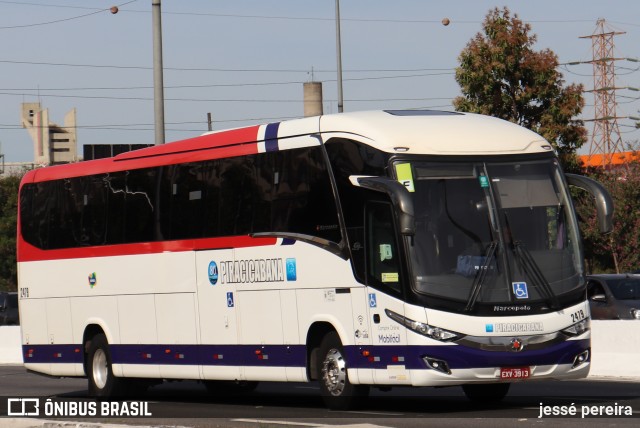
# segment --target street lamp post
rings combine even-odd
[[[160,145],[165,143],[164,99],[163,82],[162,38],[161,17],[161,0],[152,0],[152,16],[153,38],[153,63],[154,85],[154,108],[155,130],[155,145]]]

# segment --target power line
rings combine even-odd
[[[134,101],[153,101],[153,97],[127,97],[105,96],[62,95],[60,94],[53,95],[24,93],[14,93],[0,92],[0,95],[23,96],[38,96],[44,98],[62,98],[85,99],[123,100]],[[195,102],[241,102],[264,103],[301,103],[302,99],[213,99],[191,98],[165,98],[166,101]],[[449,97],[436,98],[430,97],[425,98],[395,98],[373,99],[352,99],[346,100],[352,102],[368,102],[391,101],[419,101],[452,99]],[[335,102],[336,100],[324,99],[325,102]]]
[[[153,67],[145,66],[112,65],[100,64],[57,63],[51,62],[23,61],[15,60],[0,60],[0,63],[35,65],[70,67],[95,68],[151,70]],[[218,72],[271,72],[304,73],[309,73],[310,69],[279,69],[257,68],[253,69],[245,68],[211,68],[195,67],[191,68],[183,67],[164,67],[165,70],[178,71],[195,71]],[[348,69],[343,71],[348,72],[359,73],[374,72],[414,72],[431,71],[450,72],[456,68],[419,68],[415,69]],[[314,69],[313,73],[335,73],[335,69]]]
[[[93,12],[87,13],[82,15],[55,20],[37,23],[29,24],[14,25],[10,26],[4,26],[0,27],[0,30],[9,29],[26,28],[54,24],[83,18],[100,13],[110,10],[108,9],[98,9]],[[131,0],[130,2],[124,3],[118,6],[123,6],[137,1],[138,0]],[[2,2],[4,3],[8,3],[10,2]],[[16,2],[11,2],[12,3]]]
[[[299,85],[305,83],[305,81],[289,81],[287,82],[242,83],[222,84],[183,85],[171,85],[165,86],[165,89],[196,89],[222,87],[269,86],[288,85],[296,84]],[[128,87],[94,87],[62,88],[37,88],[38,94],[43,91],[74,91],[97,90],[145,90],[152,89],[152,86],[130,86]],[[396,79],[422,77],[445,75],[455,74],[453,73],[426,73],[424,74],[385,76],[354,78],[348,78],[343,80],[348,81],[360,81],[373,80]],[[36,89],[30,88],[0,88],[0,91],[36,91]],[[335,79],[322,80],[324,83],[337,81]]]
[[[287,20],[296,21],[309,21],[334,22],[335,18],[331,17],[295,16],[271,15],[226,14],[203,12],[176,12],[163,10],[163,15],[206,17],[245,19]],[[341,22],[382,23],[407,24],[441,24],[441,20],[433,19],[401,19],[379,18],[356,18],[342,17]],[[63,8],[87,10],[93,10],[97,13],[106,10],[82,6],[56,5],[31,2],[5,1],[0,1],[0,3],[14,4],[18,5],[57,8]],[[555,19],[551,20],[525,20],[524,23],[551,23],[556,24],[579,23],[592,22],[592,19]],[[472,20],[455,20],[451,23],[458,24],[482,24],[482,21]],[[124,9],[120,8],[122,12],[149,14],[150,10]],[[618,24],[634,26],[639,26],[638,24],[630,23],[619,23]],[[136,0],[123,4],[124,5],[129,4]]]
[[[260,15],[232,14],[226,14],[202,12],[175,12],[163,10],[163,15],[190,16],[206,17],[229,18],[252,19],[292,20],[295,21],[309,21],[334,22],[334,17],[319,17]],[[423,24],[427,23],[434,24],[441,24],[441,20],[397,19],[367,18],[342,18],[341,21],[364,22],[378,22],[399,23],[403,24],[410,23]],[[93,10],[93,12],[79,17],[82,17],[108,10],[81,6],[58,5],[46,4],[32,2],[0,1],[2,3],[30,6],[77,9],[86,10]],[[121,12],[138,13],[150,13],[150,10],[123,9],[119,6]],[[477,24],[481,21],[455,21],[459,24]],[[122,6],[132,3],[137,0],[122,4]]]

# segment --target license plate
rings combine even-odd
[[[526,379],[530,377],[531,372],[529,367],[521,367],[517,368],[500,368],[500,379],[505,380],[509,380]]]

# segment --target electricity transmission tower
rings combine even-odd
[[[614,153],[621,152],[623,148],[618,122],[618,117],[616,111],[616,89],[615,74],[615,61],[622,59],[614,57],[614,36],[626,33],[608,30],[605,26],[605,19],[598,19],[596,32],[589,36],[582,36],[592,40],[592,58],[594,81],[595,114],[593,120],[594,124],[589,152],[589,157],[600,154],[602,161],[601,166],[605,168],[611,166]]]

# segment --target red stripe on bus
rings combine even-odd
[[[25,175],[22,182],[38,182],[115,172],[132,169],[146,168],[207,160],[233,157],[258,153],[257,135],[259,126],[246,128],[193,138],[163,145],[124,153],[115,157],[48,167],[31,171]]]
[[[177,252],[203,250],[211,250],[231,248],[239,248],[265,246],[271,246],[276,244],[277,238],[254,238],[244,235],[239,236],[169,241],[152,242],[129,244],[84,247],[50,250],[42,250],[20,239],[18,245],[18,262],[24,262],[54,260],[133,255],[152,254],[166,252]]]
[[[114,159],[117,161],[146,157],[161,156],[183,152],[193,151],[252,142],[256,142],[259,128],[259,125],[249,127],[231,130],[223,132],[196,137],[168,144],[161,145],[139,150],[127,152],[117,155]]]
[[[51,167],[35,170],[35,174],[24,178],[23,183],[41,182],[59,179],[79,177],[88,175],[112,173],[127,170],[146,168],[185,163],[236,157],[239,156],[257,154],[259,149],[256,142],[227,147],[207,149],[191,152],[175,153],[165,157],[150,157],[128,160],[124,162],[114,162],[112,158],[101,160],[82,162],[60,166]]]

